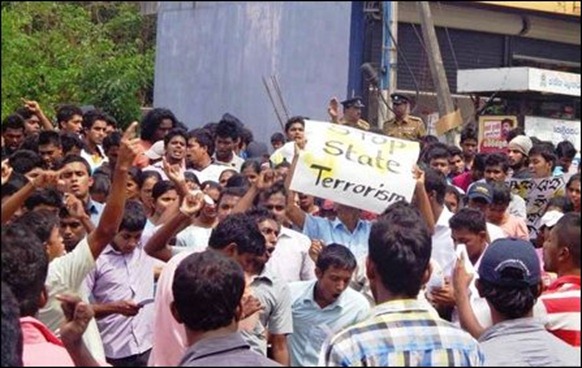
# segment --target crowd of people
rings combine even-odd
[[[380,214],[342,204],[342,198],[318,198],[291,190],[291,183],[299,157],[309,148],[304,116],[290,117],[282,132],[273,133],[270,147],[253,139],[253,132],[228,112],[217,121],[190,129],[166,108],[154,108],[122,131],[113,117],[99,110],[63,104],[51,120],[36,101],[29,101],[2,121],[2,366],[259,366],[528,365],[571,366],[580,364],[580,173],[576,148],[567,140],[556,145],[526,135],[519,127],[507,132],[508,149],[488,154],[477,152],[478,135],[475,125],[467,124],[460,134],[460,146],[446,144],[427,134],[421,119],[410,115],[410,98],[396,93],[391,96],[395,117],[377,129],[361,118],[362,99],[357,97],[340,102],[334,98],[328,103],[329,124],[340,124],[373,133],[420,142],[419,160],[410,174],[416,182],[412,201],[395,201]],[[535,188],[535,184],[557,177],[554,190]],[[536,189],[540,193],[533,201],[529,195]]]

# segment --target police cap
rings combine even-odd
[[[341,102],[341,103],[345,109],[352,107],[361,108],[365,106],[362,101],[362,98],[358,96],[352,98]]]
[[[391,97],[392,103],[397,105],[400,104],[405,103],[409,103],[412,101],[406,96],[401,94],[395,93],[394,93],[390,95]]]

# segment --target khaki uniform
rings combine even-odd
[[[343,117],[340,119],[339,120],[339,124],[341,125],[345,125],[351,127],[356,128],[367,131],[370,129],[370,124],[366,121],[362,119],[359,119],[355,125],[347,122],[348,121],[345,121]]]
[[[426,131],[425,126],[421,118],[412,115],[408,115],[405,119],[398,121],[394,118],[384,122],[383,126],[383,130],[386,135],[391,137],[410,140],[419,140],[426,135]]]

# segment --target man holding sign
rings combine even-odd
[[[350,127],[306,120],[306,136],[310,137],[303,152],[296,151],[287,185],[290,189],[287,202],[287,215],[309,238],[321,240],[324,244],[337,243],[347,246],[358,258],[366,254],[371,222],[360,219],[360,209],[381,213],[390,204],[400,200],[411,201],[416,185],[411,173],[419,154],[419,146],[417,142],[401,140],[359,130]],[[336,202],[337,219],[333,221],[305,214],[294,202],[294,191],[331,199]]]

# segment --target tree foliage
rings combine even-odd
[[[155,16],[141,16],[137,2],[2,2],[2,117],[6,116],[22,105],[21,98],[35,100],[39,102],[48,116],[53,116],[57,105],[64,103],[74,103],[80,105],[94,105],[113,115],[123,127],[140,116],[140,107],[151,105],[153,85],[155,50]]]

